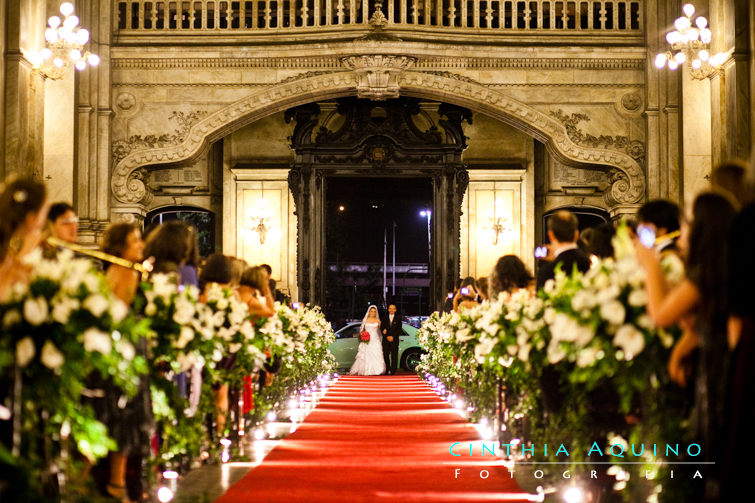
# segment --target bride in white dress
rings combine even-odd
[[[383,373],[386,368],[382,348],[382,339],[380,331],[380,322],[376,305],[371,305],[368,310],[361,324],[360,333],[366,330],[370,335],[370,341],[365,343],[360,342],[355,361],[350,370],[350,375],[378,375]]]

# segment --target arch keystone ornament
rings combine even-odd
[[[375,55],[346,56],[340,60],[343,65],[356,73],[358,81],[356,90],[359,98],[371,99],[380,101],[399,97],[400,89],[398,77],[401,73],[415,64],[417,59],[409,56],[373,54]]]
[[[464,107],[484,114],[516,127],[544,143],[552,155],[563,164],[578,167],[592,166],[597,169],[617,169],[614,182],[606,198],[613,204],[633,204],[641,201],[645,194],[645,176],[641,164],[633,156],[638,155],[640,149],[630,143],[632,155],[621,151],[578,144],[570,138],[565,125],[558,120],[505,94],[466,77],[445,73],[431,73],[409,69],[417,59],[409,56],[371,55],[343,57],[344,65],[353,65],[352,71],[336,71],[317,75],[305,74],[300,78],[285,81],[257,91],[194,122],[178,144],[141,148],[140,144],[120,158],[115,157],[110,187],[117,202],[114,208],[144,204],[149,194],[141,173],[135,173],[139,169],[154,165],[189,162],[206,152],[212,143],[244,126],[274,113],[315,101],[358,95],[360,86],[370,92],[380,89],[381,96],[388,98],[388,90],[394,88],[391,79],[395,78],[395,89],[400,89],[402,95],[435,100]],[[384,91],[382,86],[370,87],[369,72],[385,72],[389,78]]]

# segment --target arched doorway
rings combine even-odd
[[[409,180],[420,178],[430,179],[432,186],[430,253],[430,308],[437,309],[459,273],[461,201],[468,185],[468,174],[462,162],[462,153],[467,146],[462,123],[471,121],[471,113],[468,109],[444,103],[437,105],[438,125],[418,126],[422,113],[417,98],[402,98],[378,102],[362,99],[344,98],[339,100],[337,129],[331,130],[324,126],[313,136],[313,129],[319,122],[320,109],[315,102],[286,111],[286,121],[296,121],[291,144],[296,153],[296,160],[289,174],[289,186],[295,202],[298,219],[298,287],[302,301],[324,306],[326,291],[326,194],[328,180],[338,177],[385,177]]]
[[[199,250],[199,254],[205,257],[215,251],[215,234],[216,230],[214,213],[208,210],[202,208],[187,206],[168,206],[155,209],[151,211],[146,215],[144,223],[145,235],[154,227],[167,221],[174,220],[182,220],[194,227],[197,231]]]

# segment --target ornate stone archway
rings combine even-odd
[[[628,147],[623,149],[595,148],[574,142],[575,132],[568,124],[495,90],[465,77],[445,72],[404,70],[408,66],[405,58],[364,56],[371,59],[361,66],[351,63],[352,71],[308,72],[253,93],[205,117],[192,125],[180,143],[161,148],[148,148],[131,151],[122,157],[118,156],[112,170],[111,187],[115,201],[113,213],[141,215],[150,194],[144,182],[144,170],[151,166],[187,162],[207,151],[211,143],[246,125],[273,113],[317,100],[324,100],[367,93],[371,98],[398,94],[446,102],[488,115],[519,128],[545,144],[551,154],[564,164],[575,166],[593,166],[600,169],[613,171],[611,189],[604,194],[607,205],[611,207],[640,203],[645,195],[645,174],[639,161],[644,155],[644,151],[633,152]],[[399,71],[390,65],[401,65]]]

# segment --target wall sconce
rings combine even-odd
[[[258,235],[260,245],[264,244],[267,236],[271,229],[269,224],[272,217],[272,212],[267,208],[264,196],[264,185],[262,185],[261,196],[250,215],[250,226],[248,230]]]
[[[701,80],[718,71],[727,58],[728,54],[719,52],[714,55],[710,55],[710,45],[712,38],[712,33],[708,26],[708,22],[705,17],[699,16],[692,23],[692,17],[695,12],[694,6],[688,3],[682,7],[684,15],[680,17],[674,22],[675,30],[667,33],[666,40],[674,52],[670,51],[657,54],[655,61],[656,68],[662,69],[666,66],[673,71],[686,62],[690,61],[690,72],[693,78]]]
[[[502,233],[512,231],[506,224],[507,220],[504,218],[498,215],[498,207],[497,192],[494,180],[493,189],[493,215],[489,219],[489,225],[487,228],[491,230],[492,234],[492,242],[494,246],[498,244],[499,237]]]
[[[52,80],[57,80],[62,78],[67,67],[72,64],[79,71],[83,70],[90,66],[97,66],[101,59],[96,55],[84,50],[84,46],[89,42],[89,31],[78,26],[79,18],[73,14],[74,6],[69,2],[60,4],[60,12],[63,16],[63,20],[57,16],[51,16],[48,21],[48,27],[45,32],[46,47],[37,53],[27,53],[26,56],[35,68]]]

